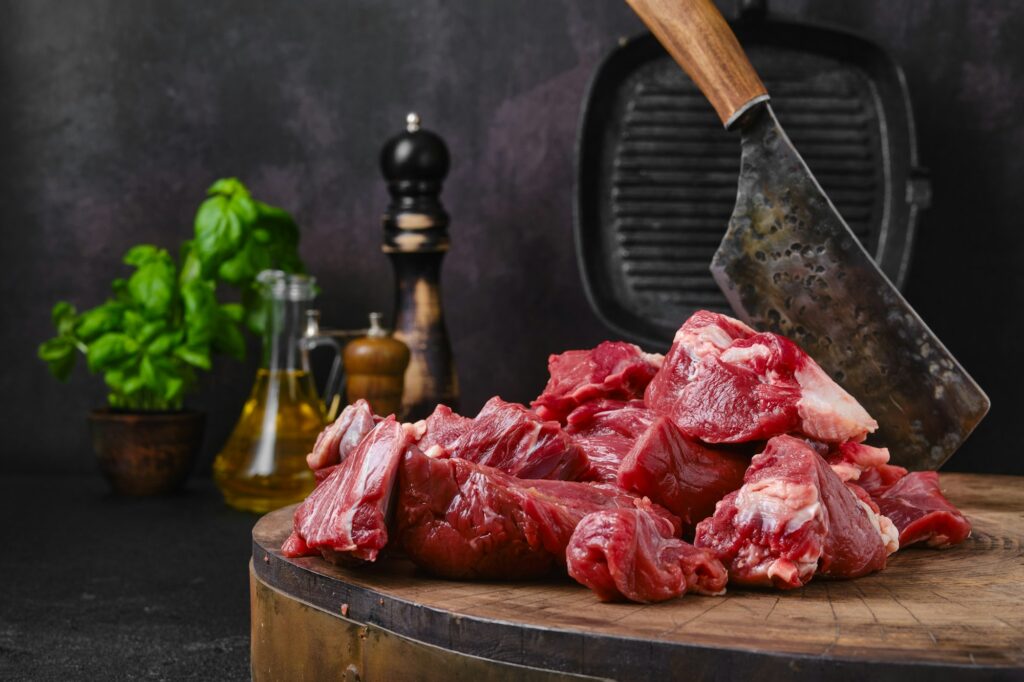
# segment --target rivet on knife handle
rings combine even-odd
[[[768,100],[767,91],[739,44],[734,34],[711,0],[626,0],[675,60],[680,64],[709,100],[727,129],[753,105]]]

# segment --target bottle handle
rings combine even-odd
[[[319,310],[307,310],[307,318],[305,330],[299,345],[302,357],[303,369],[311,374],[310,352],[320,347],[329,347],[334,350],[335,356],[324,387],[322,401],[327,422],[331,423],[336,419],[341,407],[345,380],[345,375],[342,357],[343,348],[338,339],[332,336],[321,334],[319,327]]]

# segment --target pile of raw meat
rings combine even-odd
[[[889,554],[916,542],[942,548],[965,540],[971,525],[942,495],[935,472],[912,473],[888,463],[889,451],[862,443],[878,424],[798,346],[780,335],[757,332],[729,317],[701,310],[681,327],[667,356],[648,354],[628,343],[606,342],[589,351],[570,351],[549,358],[550,381],[530,408],[493,397],[474,419],[461,416],[441,405],[423,422],[403,423],[374,415],[363,400],[350,406],[320,436],[308,460],[320,483],[294,513],[294,530],[281,549],[286,556],[318,555],[337,563],[373,562],[382,551],[401,553],[430,574],[455,579],[527,579],[563,569],[603,600],[663,601],[686,593],[723,594],[727,584],[795,589],[815,577],[853,578],[884,569]]]

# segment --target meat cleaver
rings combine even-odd
[[[633,9],[705,94],[727,129],[740,131],[742,155],[736,203],[725,235],[711,263],[712,274],[738,316],[756,328],[773,330],[794,339],[861,403],[879,423],[879,431],[870,440],[889,447],[893,462],[914,469],[938,469],[958,448],[989,410],[990,400],[879,269],[834,207],[785,133],[770,106],[768,92],[712,0],[627,0]]]

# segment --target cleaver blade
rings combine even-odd
[[[956,451],[989,410],[990,400],[877,266],[828,198],[784,132],[768,103],[752,107],[739,123],[742,153],[736,204],[725,235],[712,261],[711,272],[737,315],[753,327],[778,332],[795,340],[880,423],[874,440],[890,448],[893,462],[915,469],[937,469]]]
[[[707,97],[727,129],[740,131],[742,156],[736,203],[721,245],[712,260],[711,272],[738,316],[753,327],[782,333],[798,343],[879,422],[879,430],[870,440],[890,448],[893,462],[914,469],[937,469],[960,447],[990,408],[989,398],[933,333],[874,262],[837,211],[781,127],[771,107],[767,91],[712,0],[626,0]]]

